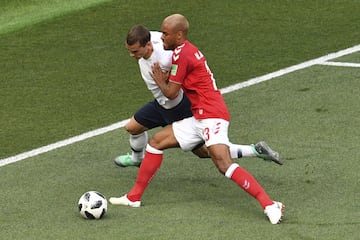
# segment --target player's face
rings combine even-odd
[[[143,47],[141,46],[139,42],[136,43],[132,45],[125,44],[126,48],[129,50],[130,56],[138,60],[142,58],[148,59],[147,58],[151,55],[149,48],[150,43],[147,44]],[[150,52],[150,55],[149,54]]]
[[[168,24],[164,23],[163,23],[161,27],[162,35],[161,39],[163,40],[163,46],[165,50],[173,50],[177,47],[176,43],[177,37],[177,33],[172,31],[169,27]]]

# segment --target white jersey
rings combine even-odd
[[[152,67],[154,63],[158,62],[163,71],[170,71],[172,63],[172,50],[164,50],[163,45],[161,38],[162,33],[160,32],[151,31],[151,40],[153,47],[153,52],[151,56],[147,59],[142,58],[138,60],[138,65],[139,63],[140,70],[142,77],[148,88],[152,93],[154,97],[161,106],[167,109],[173,108],[180,103],[183,97],[183,92],[184,91],[180,90],[179,94],[175,99],[171,100],[164,96],[161,90],[153,79],[150,74],[152,71]]]

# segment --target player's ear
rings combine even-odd
[[[181,41],[184,37],[185,36],[183,31],[178,31],[176,34],[176,39],[179,41]]]
[[[151,47],[152,45],[151,41],[150,41],[146,43],[145,47]]]

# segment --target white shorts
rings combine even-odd
[[[186,151],[190,151],[192,150],[201,143],[204,142],[207,147],[216,144],[222,144],[229,145],[228,130],[229,122],[225,120],[216,118],[208,119],[198,120],[193,117],[190,117],[173,123],[173,128],[174,134],[182,150]]]

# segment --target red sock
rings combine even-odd
[[[158,151],[162,153],[157,153],[157,154],[146,151],[138,173],[136,182],[132,189],[131,189],[127,195],[127,198],[131,201],[140,201],[142,196],[142,195],[150,182],[152,178],[156,173],[158,169],[159,169],[162,162],[163,156],[162,151]]]
[[[230,166],[225,175],[232,180],[243,189],[252,196],[257,199],[258,203],[259,202],[263,209],[267,206],[273,204],[273,202],[271,198],[270,198],[262,187],[252,175],[244,169],[239,166],[239,165],[235,163]]]

